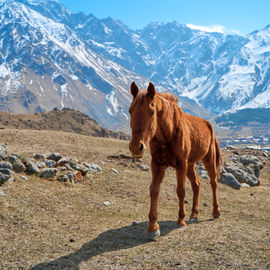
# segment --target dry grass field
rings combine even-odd
[[[122,157],[129,154],[127,141],[91,137],[77,134],[52,131],[4,129],[0,131],[0,143],[8,143],[9,153],[18,153],[30,157],[35,153],[43,153],[58,152],[68,157],[76,158],[80,161],[93,162],[103,167],[102,173],[88,174],[83,183],[69,184],[45,180],[35,176],[28,176],[28,181],[20,179],[19,174],[15,176],[16,182],[6,183],[0,187],[5,195],[0,197],[0,269],[31,269],[35,270],[58,269],[217,269],[270,269],[270,163],[262,170],[261,187],[243,188],[237,191],[219,183],[219,196],[221,208],[221,215],[219,219],[212,219],[212,198],[210,186],[207,180],[201,178],[201,191],[199,223],[189,225],[183,229],[177,228],[176,224],[178,209],[175,174],[173,170],[168,170],[162,186],[159,201],[159,221],[162,236],[155,241],[148,241],[146,230],[149,205],[149,188],[152,172],[139,170],[138,163],[150,164],[149,151],[139,163]],[[191,188],[187,181],[186,204],[187,214],[190,214],[192,198]],[[111,168],[116,169],[119,173],[112,172]],[[106,201],[110,202],[107,206],[102,203]],[[229,157],[227,151],[224,158]]]

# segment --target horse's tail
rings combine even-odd
[[[210,129],[211,135],[211,147],[213,150],[212,154],[216,153],[215,154],[216,161],[215,159],[217,173],[218,175],[218,179],[222,178],[221,177],[221,172],[223,164],[223,162],[222,153],[217,139],[214,133],[214,131],[212,125],[207,121],[208,128]]]
[[[214,136],[215,147],[216,153],[216,167],[218,175],[219,180],[221,177],[221,172],[223,164],[223,162],[222,153],[218,142],[216,137]]]

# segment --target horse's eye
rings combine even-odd
[[[154,110],[151,110],[150,113],[151,116],[155,115],[154,114]]]

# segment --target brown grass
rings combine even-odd
[[[21,180],[17,174],[15,183],[2,185],[1,189],[6,195],[0,198],[0,269],[270,269],[270,187],[269,166],[262,171],[262,186],[253,188],[242,188],[239,192],[220,184],[219,193],[222,214],[218,220],[211,220],[212,204],[211,188],[207,180],[201,179],[200,223],[189,225],[183,230],[176,227],[178,205],[175,191],[176,183],[174,171],[168,169],[163,183],[159,203],[159,220],[162,236],[155,242],[148,242],[146,235],[146,230],[149,201],[148,191],[152,173],[141,171],[131,160],[121,159],[108,159],[110,155],[128,155],[128,142],[117,140],[96,138],[67,133],[49,131],[1,130],[1,142],[8,142],[9,152],[31,156],[35,153],[59,152],[67,156],[88,162],[95,162],[103,168],[103,173],[89,175],[83,183],[68,185],[31,176],[28,181]],[[192,193],[189,183],[187,183],[187,213],[191,211]],[[150,157],[148,152],[141,162],[149,165]],[[103,201],[110,201],[110,206],[104,206]],[[111,168],[117,169],[119,174],[112,173]],[[138,222],[137,226],[131,226],[133,221]]]

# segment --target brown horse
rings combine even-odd
[[[196,222],[199,210],[199,205],[200,183],[195,173],[194,165],[201,159],[209,175],[213,194],[213,217],[216,218],[220,216],[220,211],[217,193],[217,179],[220,173],[220,166],[222,163],[222,157],[220,148],[210,123],[204,119],[184,113],[178,105],[177,98],[170,94],[161,93],[157,93],[153,84],[149,83],[147,90],[139,90],[134,81],[130,88],[133,99],[132,103],[129,109],[130,115],[130,123],[132,131],[132,138],[129,147],[134,158],[141,158],[145,151],[147,143],[150,143],[151,156],[152,182],[150,186],[150,192],[151,202],[149,216],[148,232],[151,239],[157,238],[160,234],[159,226],[157,222],[157,203],[161,184],[167,167],[172,167],[176,169],[177,179],[177,193],[179,200],[179,216],[177,224],[181,226],[185,226],[185,208],[184,204],[186,175],[190,181],[193,192],[193,201],[192,212],[190,218],[190,222]]]

